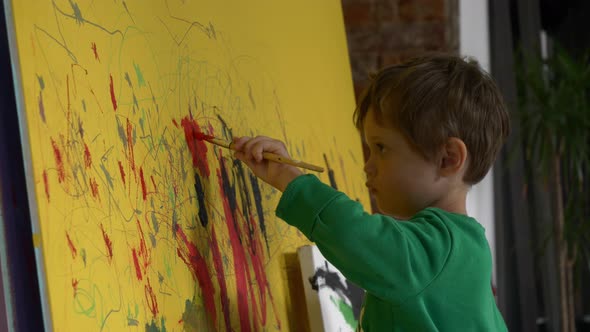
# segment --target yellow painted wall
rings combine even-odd
[[[306,243],[305,237],[273,215],[280,193],[258,181],[225,150],[190,140],[192,127],[228,140],[233,135],[266,135],[285,139],[293,157],[333,169],[335,185],[349,195],[366,203],[360,142],[351,120],[354,102],[340,2],[336,0],[271,1],[109,0],[16,0],[12,1],[24,107],[20,112],[30,144],[29,160],[32,167],[36,209],[40,234],[34,234],[42,256],[50,316],[54,331],[205,331],[209,330],[298,331],[305,328],[303,292],[298,292],[297,261],[293,259],[296,248]],[[327,172],[319,176],[330,183]]]

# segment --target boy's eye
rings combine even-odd
[[[385,148],[385,146],[384,145],[380,143],[377,143],[375,144],[378,150],[378,151],[382,152]]]

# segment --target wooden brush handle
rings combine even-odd
[[[272,153],[268,152],[264,152],[263,154],[263,158],[269,160],[280,163],[287,164],[298,167],[315,171],[320,172],[324,172],[324,168],[322,167],[311,164],[301,161],[295,160],[288,158]]]
[[[324,172],[324,168],[319,166],[296,160],[288,158],[273,153],[267,152],[263,152],[263,158],[272,161],[279,163],[287,164],[298,167],[318,172]],[[222,140],[214,138],[205,139],[214,144],[236,151],[232,144]]]

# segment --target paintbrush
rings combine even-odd
[[[323,172],[325,168],[311,164],[305,162],[284,157],[273,153],[267,152],[263,152],[263,158],[267,160],[273,161],[279,163],[286,164],[306,169],[312,170],[318,172]],[[196,139],[203,140],[216,145],[236,151],[238,151],[232,146],[232,142],[228,142],[203,133],[196,133]]]

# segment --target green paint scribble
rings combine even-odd
[[[127,140],[127,136],[124,128],[118,117],[116,119],[117,123],[118,133],[120,139],[125,149],[126,151],[128,146]]]
[[[74,303],[74,309],[76,312],[88,317],[93,317],[95,314],[96,304],[96,300],[93,293],[92,294],[85,289],[80,287],[78,287],[75,298]]]
[[[143,76],[143,75],[139,66],[135,63],[134,62],[134,66],[137,78],[138,84],[140,86],[145,86],[145,82]]]
[[[156,240],[156,239],[153,233],[150,232],[149,235],[151,242],[153,248],[155,248],[157,243]]]
[[[45,86],[44,80],[42,76],[38,75],[37,76],[38,82],[40,86],[41,90],[44,90]]]
[[[110,174],[106,168],[104,164],[105,163],[101,163],[100,167],[103,172],[108,183],[112,190],[114,187],[113,180]]]
[[[184,331],[198,331],[198,310],[194,302],[192,302],[187,299],[185,302],[185,310],[182,316],[182,318],[184,325]]]
[[[159,328],[156,325],[155,321],[152,320],[151,324],[147,324],[146,322],[146,332],[159,332]]]
[[[166,271],[166,274],[169,279],[172,277],[172,272],[171,267],[167,259],[168,258],[164,258],[164,263]]]
[[[84,24],[84,17],[83,19],[79,6],[78,8],[78,4],[70,0],[71,1],[69,1],[74,13],[74,16],[77,24],[78,23],[80,26],[83,22]]]
[[[142,131],[142,135],[145,136],[144,122],[144,118],[142,116],[139,120],[139,123]]]
[[[338,307],[338,309],[343,316],[346,322],[353,330],[357,328],[358,322],[354,316],[353,310],[351,306],[341,299],[336,299],[338,298],[331,297],[331,301]]]
[[[82,248],[81,251],[81,256],[83,260],[84,265],[86,268],[86,252],[85,248]]]
[[[152,226],[156,234],[159,232],[159,223],[157,219],[156,214],[157,213],[153,212],[151,213],[152,225]],[[152,206],[153,204],[153,199],[152,201]]]
[[[131,311],[131,308],[128,303],[127,325],[130,326],[137,326],[139,325],[139,321],[137,319],[138,313],[136,309],[135,315],[133,315]],[[137,304],[136,303],[136,307],[137,309]]]
[[[134,112],[139,109],[138,101],[136,96],[134,93],[133,96]]]
[[[160,326],[159,328],[156,322],[157,321],[152,320],[151,324],[147,324],[146,322],[146,332],[166,332],[165,322],[165,318],[163,317],[162,317],[160,322]]]

